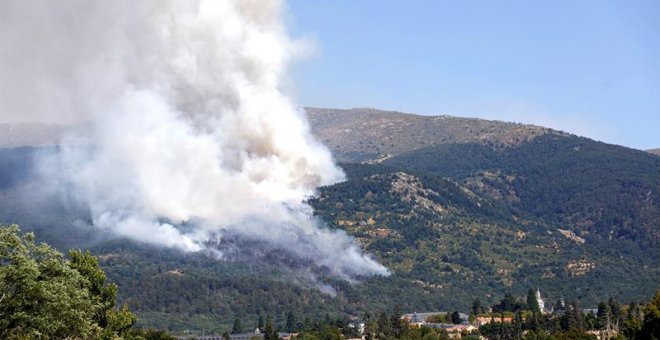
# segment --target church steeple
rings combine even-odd
[[[544,301],[542,298],[540,291],[541,290],[537,287],[536,295],[536,299],[541,313],[543,313],[545,309]]]

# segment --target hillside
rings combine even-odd
[[[387,160],[387,164],[400,166],[458,180],[481,194],[506,202],[509,206],[550,222],[562,224],[584,237],[597,237],[613,239],[627,239],[656,247],[660,236],[658,206],[660,199],[660,158],[642,152],[592,141],[585,138],[543,136],[521,146],[500,151],[472,144],[438,146],[416,150]]]
[[[627,238],[656,245],[660,236],[658,210],[660,179],[660,158],[640,151],[593,141],[589,139],[533,126],[445,116],[431,117],[368,109],[335,110],[327,109],[309,109],[313,129],[339,158],[386,164],[395,167],[453,179],[469,187],[480,195],[504,201],[508,207],[561,224],[585,237],[594,234],[609,238]],[[376,141],[386,141],[385,145],[375,146],[371,151],[357,154],[349,150],[362,150],[362,146],[373,146]]]
[[[305,108],[314,134],[326,145],[330,147],[339,161],[350,162],[372,161],[426,147],[435,145],[457,143],[474,143],[495,148],[512,147],[546,134],[565,135],[560,132],[537,126],[443,115],[439,116],[423,116],[391,111],[385,111],[368,108],[362,108],[343,110],[339,109]]]
[[[353,235],[360,246],[393,271],[391,277],[372,277],[355,284],[322,275],[313,279],[290,263],[282,266],[281,253],[269,252],[256,261],[219,261],[202,254],[186,254],[114,238],[90,226],[86,209],[54,196],[30,180],[33,155],[48,150],[44,147],[0,148],[0,223],[18,223],[37,232],[37,237],[64,249],[74,247],[90,248],[98,256],[110,279],[119,284],[120,298],[139,313],[142,325],[179,330],[190,328],[223,329],[239,316],[245,325],[253,325],[258,315],[272,314],[281,324],[289,311],[316,319],[331,315],[359,315],[366,311],[391,310],[398,306],[403,311],[467,309],[475,297],[492,304],[508,292],[523,296],[528,288],[539,286],[551,303],[562,296],[588,306],[611,296],[626,301],[642,299],[652,294],[660,279],[660,227],[660,157],[648,153],[603,143],[544,128],[518,124],[446,116],[428,117],[368,109],[337,110],[308,108],[312,130],[331,148],[347,175],[347,181],[319,189],[317,197],[309,199],[316,212],[332,228],[341,228]],[[337,296],[327,296],[318,289],[335,292]]]
[[[430,290],[436,289],[444,295],[444,301],[464,301],[472,296],[492,296],[503,290],[519,291],[529,285],[538,285],[551,296],[578,298],[587,304],[595,295],[604,294],[633,298],[632,292],[640,290],[652,292],[660,272],[657,263],[659,253],[657,246],[648,246],[645,251],[625,241],[610,241],[594,238],[586,239],[573,232],[569,226],[552,222],[508,207],[506,203],[475,191],[454,181],[383,166],[344,164],[349,177],[347,182],[324,188],[313,202],[316,211],[333,226],[346,229],[368,250],[375,253],[400,275]]]

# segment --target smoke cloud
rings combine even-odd
[[[0,3],[0,65],[4,74],[0,81],[0,112],[5,120],[36,120],[56,122],[87,122],[84,134],[72,135],[62,142],[59,153],[42,161],[51,182],[89,206],[94,225],[137,240],[193,251],[217,248],[227,233],[261,242],[329,269],[333,274],[348,277],[388,273],[387,269],[362,253],[346,233],[326,229],[313,215],[312,209],[304,202],[318,186],[341,182],[344,173],[335,165],[331,153],[312,136],[304,116],[281,90],[285,69],[298,48],[296,42],[289,39],[283,23],[283,5],[280,1],[130,0],[97,1],[81,0],[55,0],[45,1],[5,0]]]

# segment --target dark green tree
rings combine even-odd
[[[534,331],[532,330],[528,332],[527,333],[524,338],[526,340],[556,340],[557,338],[546,331],[542,330],[540,330]]]
[[[589,330],[593,330],[598,329],[598,322],[597,317],[594,313],[590,311],[589,313],[585,314],[585,328]]]
[[[639,333],[641,339],[653,339],[655,340],[660,339],[660,290],[657,290],[652,300],[645,306],[644,311],[644,318],[641,329]]]
[[[534,290],[530,288],[527,295],[526,304],[527,309],[538,315],[539,314],[541,313],[537,298],[536,299],[536,294]]]
[[[455,324],[459,324],[463,321],[462,320],[458,311],[454,311],[453,313],[452,311],[450,318],[451,316],[451,323]]]
[[[473,302],[472,304],[471,311],[475,316],[484,312],[484,308],[481,302],[477,297]]]
[[[89,285],[85,277],[68,265],[62,254],[45,244],[37,245],[34,241],[34,235],[30,233],[20,236],[18,226],[0,227],[0,300],[0,338],[31,338],[44,337],[61,338],[74,337],[85,338],[94,336],[99,331],[95,326],[94,317],[101,308],[88,289],[80,289]]]
[[[289,311],[288,315],[287,313],[286,328],[286,332],[291,333],[292,333],[296,331],[296,321],[295,316],[292,311]]]
[[[627,315],[625,320],[621,326],[621,333],[628,339],[637,339],[639,338],[642,326],[642,314],[640,308],[638,304],[632,301],[629,306]]]
[[[100,337],[108,339],[125,336],[138,319],[125,305],[120,309],[115,309],[115,304],[117,291],[117,287],[114,283],[106,284],[106,274],[100,267],[97,259],[91,255],[89,251],[71,250],[69,253],[69,265],[80,273],[86,278],[88,283],[86,287],[100,307],[95,314],[94,320],[103,331]]]
[[[379,331],[379,329],[378,325],[379,325],[378,321],[370,317],[368,321],[364,321],[366,322],[365,329],[365,335],[364,333],[365,340],[373,340],[377,338],[377,335]]]
[[[378,334],[377,338],[381,339],[385,339],[391,337],[392,335],[392,330],[389,318],[385,312],[382,312],[379,316],[377,324],[378,326]]]
[[[597,326],[596,324],[597,329],[605,329],[610,326],[611,320],[611,316],[610,306],[608,303],[602,302],[598,304],[597,319]]]
[[[45,244],[35,244],[33,234],[20,235],[18,225],[0,227],[0,297],[0,338],[96,338],[105,339],[126,337],[137,318],[125,306],[119,310],[114,308],[116,291],[115,285],[105,283],[105,273],[99,268],[97,260],[87,252],[75,251],[70,252],[70,260],[66,260],[63,254]]]
[[[265,328],[263,331],[264,335],[263,339],[266,340],[278,340],[278,332],[273,323],[273,321],[270,315],[268,315],[267,318]]]
[[[624,317],[621,305],[619,302],[612,298],[610,298],[608,302],[609,308],[610,308],[612,328],[618,331],[619,329],[619,325],[623,323]]]
[[[398,306],[394,310],[390,316],[390,321],[391,335],[396,338],[401,338],[403,334],[407,328],[407,322],[401,318],[402,315]]]
[[[232,329],[231,332],[233,334],[238,334],[243,332],[243,331],[240,319],[237,317],[236,317],[233,323]]]
[[[563,330],[568,331],[575,330],[582,331],[584,328],[584,316],[576,301],[568,305],[564,314],[561,319],[561,325]]]
[[[499,304],[493,306],[493,311],[498,313],[501,312],[514,312],[524,307],[512,294],[506,293],[504,297]]]
[[[628,317],[624,322],[621,328],[621,332],[625,337],[627,339],[641,339],[642,322],[640,319],[632,317]]]
[[[523,327],[523,320],[521,312],[516,312],[516,313],[512,323],[513,327],[513,335],[514,339],[522,339]]]

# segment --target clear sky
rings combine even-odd
[[[660,148],[660,0],[507,1],[381,0],[376,1],[344,0],[322,1],[288,0],[290,28],[294,36],[307,38],[314,42],[316,53],[294,67],[293,77],[296,99],[301,105],[339,108],[368,107],[431,115],[444,114],[530,123],[555,128],[607,142],[641,149]]]

